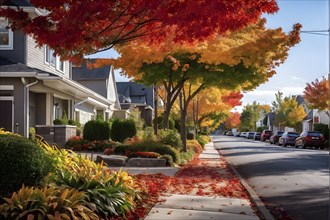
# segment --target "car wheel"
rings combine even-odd
[[[302,148],[305,149],[306,147],[306,146],[304,142],[302,142]]]
[[[287,145],[284,141],[283,146],[286,147],[287,147]]]

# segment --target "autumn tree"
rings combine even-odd
[[[231,109],[237,106],[241,105],[241,98],[244,96],[240,93],[217,88],[215,87],[211,87],[201,91],[194,99],[194,104],[197,105],[198,103],[198,109],[195,110],[196,114],[195,116],[196,124],[198,131],[202,127],[208,127],[212,130],[219,126],[221,122],[223,122],[229,113]],[[188,113],[193,114],[193,104],[191,103],[188,109]],[[190,118],[194,118],[193,116]]]
[[[85,55],[90,54],[111,48],[115,45],[119,45],[138,38],[150,43],[157,43],[166,39],[169,33],[175,33],[174,41],[179,42],[192,42],[205,39],[212,36],[216,33],[225,33],[229,31],[237,31],[258,20],[263,13],[276,13],[278,8],[275,0],[239,0],[235,1],[215,0],[194,1],[160,0],[120,0],[116,1],[102,0],[95,1],[85,0],[58,0],[54,1],[30,0],[30,3],[38,9],[39,16],[30,16],[29,11],[22,7],[15,7],[14,1],[0,0],[1,6],[10,6],[0,8],[1,15],[8,18],[12,21],[11,28],[20,29],[34,37],[40,46],[47,44],[59,55],[64,59],[75,57],[79,59]]]
[[[225,125],[227,129],[236,128],[239,126],[240,122],[240,115],[241,117],[240,113],[236,112],[231,112],[227,118],[225,122]]]
[[[251,104],[249,104],[244,107],[242,112],[240,116],[240,129],[243,131],[249,131],[253,130],[256,131],[257,129],[256,123],[260,118],[260,116],[262,111],[267,111],[268,108],[267,105],[261,105],[255,101]]]
[[[325,78],[321,80],[316,79],[314,82],[308,83],[307,82],[304,92],[304,98],[308,103],[308,107],[312,109],[317,109],[321,111],[324,111],[330,118],[329,109],[330,92],[329,89],[329,82],[330,81]]]
[[[278,126],[281,131],[285,128],[283,127],[291,127],[296,129],[297,130],[301,130],[301,122],[306,116],[306,114],[303,106],[302,105],[298,105],[298,103],[295,96],[287,97],[283,97],[283,93],[279,91],[276,95],[276,101],[273,102],[273,109],[275,113],[274,123]]]
[[[254,74],[250,76],[243,76],[242,81],[245,88],[252,89],[255,85],[265,81],[275,73],[274,68],[284,62],[288,54],[288,50],[299,41],[299,25],[295,25],[293,31],[289,34],[285,34],[279,29],[265,29],[265,20],[261,20],[256,24],[251,25],[236,33],[227,33],[226,36],[220,35],[206,41],[193,45],[186,45],[176,44],[174,40],[175,35],[171,36],[165,41],[156,46],[147,44],[141,40],[136,40],[116,47],[117,52],[121,55],[118,59],[107,59],[99,60],[93,65],[112,64],[117,68],[122,68],[124,73],[129,77],[139,80],[143,78],[144,83],[149,84],[154,84],[158,86],[163,86],[167,91],[166,99],[172,100],[164,103],[170,103],[165,110],[169,113],[171,107],[178,95],[185,79],[184,75],[177,75],[177,72],[171,70],[173,65],[174,70],[180,63],[182,68],[185,63],[180,62],[172,55],[179,52],[183,53],[200,54],[199,62],[204,62],[204,64],[219,64],[235,66],[243,66],[246,68],[254,68]],[[149,69],[148,73],[144,70]]]

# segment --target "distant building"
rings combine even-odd
[[[141,117],[145,122],[147,126],[151,126],[154,118],[154,107],[155,97],[154,88],[152,87],[146,87],[145,85],[139,84],[135,82],[117,82],[116,85],[117,85],[117,89],[119,100],[121,107],[121,109],[129,109],[136,108],[140,109]]]

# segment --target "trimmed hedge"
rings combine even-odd
[[[115,119],[112,123],[111,130],[111,139],[114,141],[122,142],[127,138],[129,138],[134,137],[137,133],[137,129],[134,120],[130,119],[124,120]]]
[[[110,126],[108,122],[100,120],[90,120],[92,121],[88,121],[84,126],[83,133],[83,138],[86,140],[94,141],[95,140],[109,140],[110,136]]]
[[[43,179],[53,168],[53,163],[51,159],[47,155],[45,151],[35,142],[20,136],[12,134],[0,134],[0,181],[0,195],[6,196],[19,189],[23,184],[26,186],[35,186],[40,184]]]
[[[114,154],[125,155],[127,155],[132,152],[139,152],[137,151],[146,152],[155,152],[160,154],[161,155],[165,155],[167,154],[172,156],[173,160],[175,163],[179,163],[180,159],[180,155],[178,151],[170,146],[159,143],[141,142],[143,143],[138,143],[131,145],[121,145],[117,146],[114,150]]]

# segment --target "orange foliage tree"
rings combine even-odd
[[[172,0],[99,0],[95,1],[87,0],[58,0],[54,1],[36,0],[30,0],[31,4],[35,6],[40,16],[31,16],[25,7],[17,7],[13,2],[9,3],[4,0],[0,0],[1,6],[10,6],[0,8],[1,15],[10,19],[12,28],[22,30],[26,33],[33,35],[40,46],[46,44],[50,46],[55,52],[63,58],[75,57],[80,59],[85,55],[108,49],[116,45],[125,43],[134,39],[141,38],[147,42],[157,43],[166,39],[169,33],[175,33],[174,41],[179,42],[192,42],[205,39],[217,33],[224,33],[238,30],[258,20],[262,13],[276,13],[278,8],[275,0],[238,0],[232,1],[222,0],[184,1]]]
[[[233,107],[241,105],[241,101],[240,101],[243,96],[240,92],[235,92],[227,90],[220,89],[215,87],[210,87],[212,88],[207,88],[199,93],[194,99],[194,103],[190,103],[188,110],[188,118],[191,118],[195,122],[196,130],[198,130],[203,127],[207,127],[212,130],[219,126],[219,125],[225,118],[229,113],[229,112]]]
[[[227,129],[236,128],[239,126],[240,122],[240,113],[236,112],[231,112],[225,121],[225,125]]]
[[[251,76],[247,74],[240,76],[240,84],[243,89],[252,89],[264,82],[275,73],[274,68],[283,62],[287,57],[289,49],[299,41],[299,33],[300,25],[295,25],[293,31],[287,35],[280,29],[266,29],[265,24],[265,20],[261,20],[257,23],[249,26],[236,33],[230,32],[224,35],[218,35],[205,41],[192,45],[191,44],[185,45],[175,43],[174,39],[175,35],[168,36],[167,40],[157,45],[150,45],[141,40],[136,40],[116,47],[117,52],[121,55],[118,59],[112,59],[100,60],[94,65],[112,64],[117,68],[122,68],[124,73],[129,77],[133,77],[136,80],[142,79],[145,84],[161,86],[166,90],[165,111],[165,117],[168,115],[184,84],[189,78],[186,74],[193,68],[188,64],[198,56],[197,63],[204,63],[204,67],[198,72],[199,76],[203,77],[212,69],[218,72],[218,77],[213,78],[214,82],[223,81],[228,85],[238,77],[234,75],[230,76],[226,75],[224,70],[226,65],[233,68],[236,68],[236,72],[245,69],[250,69]],[[184,60],[174,57],[179,53],[189,53],[193,55]]]
[[[308,83],[307,84],[304,91],[304,99],[308,102],[308,106],[312,109],[317,109],[323,111],[325,111],[328,116],[330,116],[329,113],[329,103],[330,95],[329,86],[329,82],[330,81],[325,78],[321,80],[316,79],[314,82]]]

